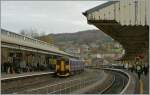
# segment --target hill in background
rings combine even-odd
[[[80,44],[78,45],[83,44],[97,43],[101,43],[110,42],[113,40],[111,38],[99,30],[88,30],[84,31],[80,31],[75,33],[68,33],[54,34],[50,34],[46,36],[49,37],[53,38],[53,41],[54,39],[56,45],[59,45],[64,43],[65,45],[65,43],[72,44]]]
[[[72,52],[77,52],[78,50],[77,51],[78,47],[80,49],[84,47],[84,49],[87,48],[92,52],[89,53],[99,53],[103,52],[110,53],[112,52],[112,48],[114,48],[114,46],[116,43],[112,38],[106,35],[106,34],[99,30],[84,30],[86,31],[81,31],[74,33],[66,33],[54,34],[50,34],[43,36],[40,37],[40,39],[49,43],[53,43],[54,44],[60,48],[62,50],[68,51],[68,50]]]

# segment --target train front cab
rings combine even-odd
[[[57,76],[64,77],[71,75],[70,74],[70,69],[69,60],[61,58],[62,59],[59,59],[57,60],[56,71]]]

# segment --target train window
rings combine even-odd
[[[9,56],[11,57],[15,54],[12,53],[10,53]]]
[[[64,63],[67,65],[69,65],[69,61],[68,60]]]
[[[61,60],[57,60],[57,65],[60,65],[61,64]]]

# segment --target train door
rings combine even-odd
[[[56,67],[56,71],[57,75],[59,75],[61,71],[60,67],[61,69],[61,60],[59,59],[57,59]]]
[[[70,75],[70,69],[69,60],[67,58],[65,61],[65,71],[66,75]]]

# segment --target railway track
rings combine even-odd
[[[7,81],[5,84],[2,80],[2,94],[12,93],[21,94],[64,94],[71,93],[75,91],[91,85],[91,84],[95,83],[100,80],[102,76],[99,76],[99,73],[102,71],[98,69],[87,69],[84,73],[78,74],[77,75],[65,78],[53,77],[48,74],[42,75],[40,75],[36,77],[31,76],[31,78],[29,79],[21,77],[21,80],[20,80],[16,78],[11,81],[12,83],[7,84]],[[128,82],[128,78],[126,75],[119,72],[107,70],[104,70],[109,76],[106,82],[102,83],[102,85],[98,85],[96,88],[96,89],[86,92],[89,94],[110,94],[120,94],[120,93],[125,87]],[[15,86],[15,82],[12,81],[16,81],[17,84]],[[8,80],[7,80],[8,82],[10,81]]]
[[[78,89],[80,89],[93,83],[99,80],[101,78],[97,76],[97,73],[98,75],[97,70],[91,70],[89,71],[90,70],[86,71],[83,73],[73,76],[65,78],[61,78],[60,77],[61,81],[56,81],[56,82],[52,84],[48,84],[43,86],[31,89],[25,90],[20,92],[16,92],[16,93],[21,94],[65,94],[69,93],[68,94],[73,92],[74,91]]]
[[[25,89],[28,89],[29,87],[40,86],[55,80],[52,76],[53,73],[49,72],[45,73],[33,74],[28,75],[24,75],[12,77],[6,78],[1,79],[1,93],[5,94],[17,92]]]
[[[86,76],[91,76],[92,80],[87,83],[84,82],[86,81],[82,81],[84,84],[88,85],[88,83],[93,83],[91,82],[97,81],[92,78],[98,76],[95,74],[99,71],[95,70],[92,70],[88,69],[83,72],[83,73],[75,75],[76,76],[67,77],[67,78],[51,77],[53,76],[49,74],[41,75],[36,76],[38,77],[32,76],[28,77],[30,78],[25,77],[15,78],[3,80],[1,80],[2,85],[1,88],[2,94],[14,93],[23,94],[30,94],[35,93],[40,94],[47,93],[45,94],[50,93],[60,93],[59,91],[61,91],[61,93],[67,93],[68,93],[67,89],[68,90],[71,88],[72,90],[75,89],[79,88],[79,86],[82,87],[82,85],[79,85],[79,84],[83,79],[81,77],[81,76],[86,79],[83,80],[89,80],[87,79],[90,78]],[[58,89],[60,90],[58,91],[54,92],[52,91],[56,90]],[[73,86],[72,84],[77,84]],[[63,88],[64,86],[65,88],[65,89]],[[70,88],[66,88],[69,87],[70,87]],[[78,87],[77,85],[78,84]]]
[[[128,84],[129,79],[128,76],[129,75],[127,75],[123,72],[109,69],[105,69],[104,72],[108,74],[108,76],[103,83],[99,84],[100,85],[95,85],[95,87],[92,87],[89,91],[88,89],[85,93],[84,91],[83,94],[119,94],[124,92]],[[98,69],[97,67],[96,69]]]
[[[23,92],[20,93],[29,94],[40,94],[38,93],[47,94],[64,94],[71,93],[73,91],[89,85],[95,82],[96,81],[98,81],[98,78],[94,78],[97,76],[92,76],[88,77],[78,78],[76,79],[66,80],[62,82],[59,82],[54,84],[41,87],[34,89],[27,90]]]
[[[111,93],[116,94],[120,94],[125,87],[128,81],[128,78],[124,75],[120,73],[116,72],[107,72],[113,74],[113,79],[111,84],[107,86],[104,90],[99,92],[99,93],[104,94],[113,94]]]

